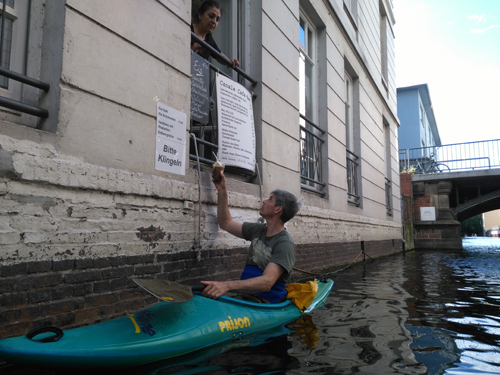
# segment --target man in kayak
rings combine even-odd
[[[285,223],[294,217],[300,208],[295,195],[283,190],[274,190],[268,199],[264,200],[259,213],[267,223],[239,223],[233,220],[229,211],[228,202],[228,195],[224,173],[220,172],[220,180],[212,180],[218,192],[218,202],[217,209],[218,221],[220,228],[236,236],[251,242],[245,268],[240,280],[222,281],[202,281],[201,283],[206,286],[202,293],[204,296],[215,299],[229,292],[251,293],[256,294],[266,302],[275,303],[285,299],[287,294],[285,287],[295,263],[295,243],[285,228]]]

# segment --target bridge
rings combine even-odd
[[[402,193],[410,203],[409,211],[413,214],[403,218],[405,229],[405,239],[409,248],[422,249],[462,249],[462,242],[460,232],[460,222],[479,214],[500,208],[500,140],[486,140],[488,141],[473,142],[445,145],[404,150],[400,150],[400,160]],[[407,175],[411,175],[411,189],[404,187]]]

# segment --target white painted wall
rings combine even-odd
[[[23,127],[4,120],[0,125],[0,149],[12,155],[10,171],[17,179],[0,174],[0,259],[4,262],[96,256],[106,256],[187,250],[195,246],[198,235],[198,174],[194,163],[188,163],[185,177],[154,170],[156,117],[156,97],[168,105],[189,115],[190,95],[190,0],[140,2],[129,0],[68,0],[66,4],[59,113],[50,113],[58,118],[58,130],[55,134]],[[305,198],[306,204],[287,227],[298,244],[400,239],[399,188],[393,47],[391,39],[389,93],[385,92],[380,82],[378,11],[378,0],[359,1],[358,31],[353,29],[340,0],[327,2],[315,0],[306,5],[315,9],[326,34],[325,88],[328,176],[328,195],[324,199],[300,189],[298,62],[298,42],[299,0],[252,1],[252,37],[250,44],[249,69],[259,82],[256,88],[255,116],[264,199],[274,188],[283,188]],[[359,76],[363,204],[361,208],[348,205],[346,191],[344,93],[344,59],[348,59]],[[245,246],[245,242],[219,231],[215,219],[216,194],[209,177],[207,167],[201,172],[201,248],[209,249]],[[260,201],[260,185],[237,176],[229,176],[230,203],[233,216],[238,220],[256,220]],[[382,116],[391,124],[394,216],[386,216],[384,185],[384,136]],[[137,228],[150,225],[161,227],[170,236],[152,246],[137,238]],[[194,202],[195,210],[183,209],[184,201]]]

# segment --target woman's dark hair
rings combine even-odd
[[[283,209],[280,218],[283,223],[285,223],[291,219],[296,215],[299,210],[300,206],[298,202],[296,197],[291,193],[287,191],[276,189],[271,192],[271,194],[276,196],[276,201],[275,206],[281,206]]]
[[[207,10],[212,8],[213,7],[217,8],[217,9],[221,10],[222,15],[222,11],[218,2],[213,0],[205,0],[200,3],[200,1],[196,2],[197,1],[193,1],[192,16],[192,22],[197,24],[199,20],[198,16],[204,14]],[[196,8],[195,4],[197,3],[199,4]]]

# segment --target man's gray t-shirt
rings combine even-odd
[[[270,261],[279,265],[285,270],[281,276],[277,281],[287,283],[296,260],[295,255],[295,244],[292,238],[289,234],[286,229],[275,235],[270,237],[266,237],[267,225],[260,223],[252,223],[244,222],[242,229],[243,238],[251,242],[250,248],[246,260],[246,266],[252,265],[259,267],[263,272]]]

